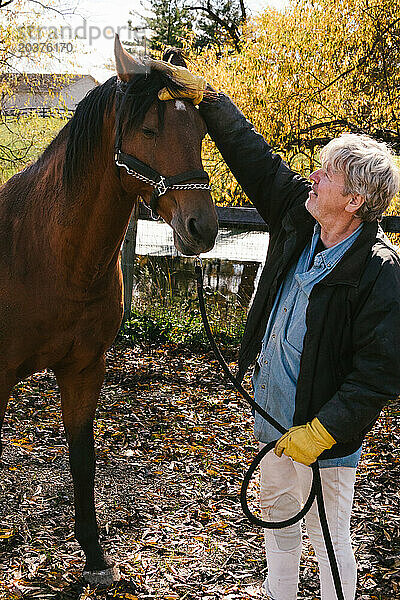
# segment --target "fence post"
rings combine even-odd
[[[121,251],[121,265],[123,276],[124,298],[124,313],[122,325],[129,319],[131,315],[132,293],[133,289],[134,269],[135,252],[137,231],[138,209],[139,203],[136,203],[132,212]]]

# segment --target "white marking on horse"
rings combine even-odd
[[[186,107],[183,101],[178,99],[176,100],[175,101],[175,107],[177,110],[181,110],[185,111],[186,109]]]

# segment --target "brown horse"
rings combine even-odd
[[[122,318],[122,291],[119,251],[132,210],[140,195],[147,204],[152,197],[153,188],[146,180],[131,176],[126,168],[117,167],[115,154],[116,89],[120,95],[117,103],[121,128],[121,151],[147,164],[149,168],[170,177],[185,172],[189,189],[170,189],[158,197],[157,211],[173,228],[176,248],[186,254],[193,255],[209,250],[213,246],[217,230],[217,218],[207,186],[198,183],[204,176],[201,170],[201,145],[206,126],[190,101],[158,101],[158,91],[167,85],[170,89],[177,85],[168,74],[153,68],[146,70],[124,51],[116,38],[115,55],[118,75],[90,92],[78,106],[75,114],[37,161],[10,179],[0,190],[0,429],[3,421],[10,392],[17,382],[35,372],[48,368],[54,370],[61,393],[62,414],[69,450],[69,458],[74,487],[75,519],[75,535],[86,556],[84,575],[92,583],[109,583],[118,577],[117,571],[105,556],[99,542],[94,501],[95,457],[93,435],[93,421],[105,370],[105,352],[113,342]]]

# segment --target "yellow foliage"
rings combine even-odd
[[[13,107],[12,96],[23,87],[25,103],[29,105],[30,94],[43,93],[43,88],[46,87],[46,96],[56,99],[53,104],[65,109],[65,102],[61,95],[61,88],[69,83],[71,74],[42,74],[36,73],[37,64],[43,69],[53,56],[53,44],[46,45],[51,32],[43,28],[43,36],[38,43],[32,43],[40,25],[48,18],[49,10],[53,10],[60,4],[53,0],[34,3],[24,0],[15,0],[10,4],[4,6],[0,12],[0,167],[0,186],[12,175],[38,156],[64,122],[55,116],[45,119],[39,119],[34,115],[24,115],[24,106],[17,105],[21,114],[8,115],[3,113],[1,108]],[[26,69],[35,72],[28,77]]]
[[[400,146],[400,133],[398,127],[400,107],[400,35],[400,0],[321,0],[314,2],[307,0],[294,0],[284,13],[269,8],[258,18],[248,24],[241,54],[227,50],[220,56],[212,48],[191,56],[196,70],[205,76],[216,89],[226,92],[233,99],[256,128],[287,161],[292,167],[307,175],[318,165],[319,150],[328,140],[344,131],[364,133],[394,141]],[[241,203],[245,198],[221,163],[221,157],[211,144],[206,144],[204,155],[206,167],[210,170],[214,186],[221,202],[230,204]]]
[[[259,131],[292,167],[306,176],[317,167],[320,147],[327,141],[345,131],[363,132],[397,142],[400,149],[399,115],[400,111],[400,0],[293,0],[284,13],[268,7],[259,17],[248,22],[243,33],[242,51],[238,53],[227,46],[221,54],[220,49],[210,48],[198,52],[193,49],[193,37],[187,37],[185,49],[192,61],[190,68],[206,77],[213,86],[229,95]],[[204,166],[210,174],[215,198],[219,204],[240,205],[247,201],[241,189],[227,168],[221,156],[210,139],[206,138],[204,146]],[[19,35],[15,17],[7,25],[1,24],[0,65],[5,63]],[[24,0],[16,0],[12,5],[15,15]]]

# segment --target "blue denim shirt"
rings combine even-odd
[[[300,368],[300,361],[306,329],[306,311],[311,291],[314,285],[323,279],[337,264],[361,232],[362,225],[348,237],[336,245],[326,249],[315,256],[313,266],[309,269],[320,234],[320,225],[316,224],[311,242],[306,246],[297,263],[289,271],[277,295],[267,326],[260,353],[254,371],[253,382],[255,401],[288,430],[293,424],[295,405],[296,386]],[[278,439],[281,434],[257,413],[255,417],[255,425],[254,430],[256,439],[265,443]],[[344,466],[356,467],[361,454],[361,448],[353,454],[345,457],[320,461],[320,467]]]

